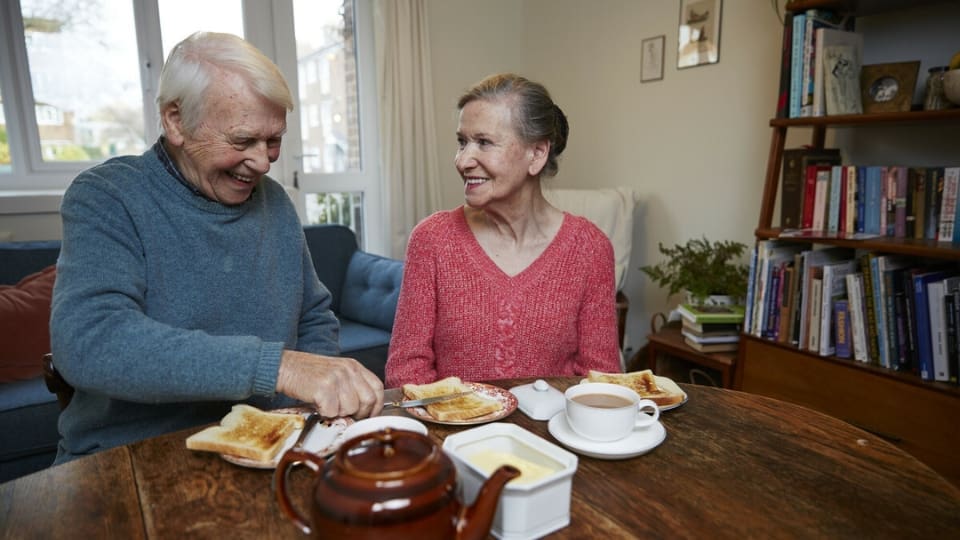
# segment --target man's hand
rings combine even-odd
[[[331,357],[296,351],[285,350],[282,355],[276,390],[296,399],[315,404],[321,416],[330,418],[348,416],[363,418],[378,414],[382,410],[384,397],[383,385],[379,378],[352,358]]]

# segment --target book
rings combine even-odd
[[[806,13],[804,37],[803,75],[801,95],[801,102],[800,117],[814,116],[813,103],[815,88],[816,56],[817,44],[817,30],[824,27],[837,28],[842,28],[845,21],[853,20],[843,18],[836,12],[826,9],[808,9]]]
[[[818,353],[822,356],[827,356],[835,354],[836,337],[833,333],[836,324],[832,319],[835,313],[834,307],[837,302],[847,298],[846,281],[846,275],[856,272],[856,262],[852,259],[826,264],[822,268],[821,295],[819,345]]]
[[[843,183],[845,190],[845,194],[843,198],[845,206],[842,206],[840,231],[849,233],[864,232],[856,230],[856,213],[857,209],[856,200],[857,195],[856,191],[857,183],[857,166],[851,165],[844,166],[845,173],[843,179]]]
[[[956,175],[947,175],[949,168],[943,169],[943,185],[942,198],[939,216],[939,224],[937,241],[953,242],[954,225],[957,203],[958,184],[960,184],[960,178]]]
[[[798,252],[794,258],[785,269],[784,278],[784,293],[780,307],[780,318],[776,341],[783,343],[787,343],[792,342],[793,338],[792,334],[795,323],[794,315],[796,302],[798,278],[800,271],[799,267],[801,259]]]
[[[737,336],[741,333],[742,325],[735,323],[694,323],[682,317],[682,331],[698,336],[703,337],[730,336]]]
[[[932,355],[932,380],[946,382],[948,378],[947,337],[946,332],[945,297],[960,285],[960,276],[952,276],[939,281],[933,281],[928,284],[928,308],[930,320]]]
[[[815,202],[816,180],[816,166],[830,166],[840,164],[841,158],[839,150],[835,148],[814,149],[804,148],[798,152],[799,156],[800,177],[802,178],[803,185],[800,200],[801,211],[799,220],[801,229],[812,229]]]
[[[725,336],[701,336],[688,332],[685,330],[681,330],[681,334],[687,339],[694,341],[699,344],[733,343],[737,343],[739,340],[739,335]]]
[[[817,354],[820,350],[821,328],[821,323],[822,315],[821,311],[822,307],[822,286],[823,282],[822,277],[816,275],[811,278],[810,291],[810,303],[811,305],[809,319],[810,317],[808,340],[806,349]],[[814,275],[822,272],[822,268],[814,268]]]
[[[844,168],[840,165],[833,165],[830,170],[829,191],[827,206],[826,229],[828,233],[837,233],[839,229],[840,214],[843,203],[843,196],[845,192],[843,184],[843,178]]]
[[[859,258],[861,272],[864,290],[864,302],[865,326],[867,338],[866,345],[868,359],[868,363],[879,365],[879,342],[877,331],[876,307],[874,301],[873,272],[872,273],[873,259],[878,255],[875,253],[866,253]]]
[[[813,102],[813,116],[848,114],[862,114],[862,107],[859,76],[862,63],[863,38],[860,33],[824,27],[816,30],[815,39],[816,44],[815,61],[817,65]]]
[[[790,90],[788,108],[789,118],[795,118],[800,117],[801,105],[801,93],[803,77],[803,55],[804,35],[806,27],[806,13],[795,13],[792,20],[791,43],[791,63]]]
[[[906,168],[901,166],[892,166],[888,168],[888,175],[890,179],[890,185],[893,189],[892,193],[893,197],[894,225],[893,236],[897,238],[902,238],[906,237],[907,196],[908,192],[908,179],[906,175]]]
[[[781,50],[781,63],[780,82],[776,112],[776,118],[789,118],[791,83],[793,39],[793,24],[794,12],[786,12],[784,15],[784,25]]]
[[[946,343],[946,354],[947,382],[956,383],[957,379],[958,337],[958,310],[960,310],[960,289],[956,289],[944,295],[944,311],[946,335],[945,339]]]
[[[816,179],[813,212],[812,229],[820,231],[827,231],[827,217],[830,194],[830,184],[832,176],[832,166],[815,166],[816,172]]]
[[[850,358],[852,354],[851,331],[850,326],[848,300],[841,299],[835,302],[833,307],[834,317],[835,355],[840,358]]]
[[[846,275],[847,287],[851,342],[853,356],[856,361],[866,363],[868,359],[868,351],[866,347],[866,333],[864,311],[864,292],[862,275],[859,271]]]
[[[926,169],[922,167],[911,167],[907,169],[908,183],[908,189],[912,188],[911,207],[911,213],[913,217],[913,238],[918,239],[923,239],[925,230],[926,212],[925,202],[927,198],[927,194]]]
[[[891,255],[880,255],[871,259],[871,267],[874,295],[874,307],[876,314],[876,319],[878,343],[878,359],[882,367],[890,368],[894,367],[892,358],[896,351],[895,339],[896,335],[892,333],[894,323],[892,306],[892,298],[893,292],[889,285],[887,273],[898,268],[903,268],[909,264],[909,259]]]
[[[855,198],[856,203],[855,224],[855,233],[866,233],[865,221],[866,215],[866,167],[862,166],[856,166],[856,173]]]
[[[960,242],[960,203],[957,202],[957,197],[960,197],[960,167],[946,167],[943,174],[945,190],[950,186],[956,186],[956,192],[954,196],[954,214],[953,221],[954,225],[951,240],[953,242]]]
[[[887,166],[881,166],[881,173],[882,181],[881,188],[882,205],[885,210],[881,210],[881,229],[885,236],[892,237],[895,235],[895,224],[896,182],[897,178],[893,171],[893,167]]]
[[[928,286],[933,282],[940,282],[950,275],[944,270],[933,270],[918,273],[913,276],[914,289],[917,336],[917,362],[919,376],[924,380],[933,380],[933,354],[931,316],[928,299]]]
[[[927,199],[925,202],[925,214],[926,212],[924,239],[931,240],[937,240],[939,229],[940,209],[942,205],[943,183],[943,168],[935,167],[931,167],[927,169]]]
[[[706,305],[680,304],[677,309],[678,314],[683,318],[695,323],[743,323],[745,312],[744,306],[738,305],[728,305],[724,306]]]
[[[774,268],[783,262],[791,258],[803,248],[799,245],[786,243],[775,240],[766,240],[757,242],[757,269],[755,280],[754,294],[752,298],[750,333],[758,337],[763,337],[769,321],[768,316],[770,305],[771,290],[770,286]]]
[[[865,209],[864,232],[875,234],[885,234],[881,227],[880,211],[882,202],[882,183],[881,170],[879,166],[867,166],[865,172]]]
[[[847,248],[835,247],[821,249],[807,250],[801,252],[802,266],[801,264],[802,277],[800,285],[799,304],[799,328],[797,332],[797,340],[799,348],[806,349],[809,343],[809,336],[811,324],[811,308],[813,303],[811,299],[811,284],[813,278],[822,276],[822,267],[826,264],[852,259],[855,251]]]
[[[693,349],[706,353],[736,351],[740,344],[736,342],[730,343],[699,343],[684,336],[684,342]]]

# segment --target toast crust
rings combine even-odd
[[[270,461],[277,455],[290,435],[303,426],[304,418],[298,414],[277,413],[267,412],[245,404],[237,404],[221,421],[220,425],[211,426],[192,435],[185,440],[188,449],[232,455],[258,461]]]
[[[499,401],[485,398],[474,393],[444,401],[426,405],[425,408],[432,417],[441,422],[450,421],[464,421],[498,411],[503,407]],[[421,385],[405,384],[402,389],[407,399],[421,399],[461,392],[470,391],[471,387],[463,383],[459,377],[449,377],[435,382]]]
[[[601,382],[617,384],[631,388],[643,398],[653,400],[660,408],[681,403],[685,395],[680,388],[674,384],[670,385],[659,385],[652,371],[648,369],[643,371],[624,373],[606,373],[593,370],[589,371],[587,380],[591,382]]]

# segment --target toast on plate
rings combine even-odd
[[[279,452],[291,434],[303,427],[304,419],[300,414],[266,412],[245,404],[237,404],[221,421],[220,425],[209,427],[190,436],[186,440],[187,449],[213,452],[241,457],[259,461],[271,461]]]
[[[427,412],[438,421],[464,421],[498,411],[503,407],[498,400],[486,398],[475,393],[463,396],[426,405]],[[409,399],[420,399],[462,392],[470,391],[471,387],[463,383],[460,378],[454,376],[427,384],[405,384],[402,388],[404,395]]]
[[[623,373],[606,373],[590,369],[587,380],[591,382],[601,382],[617,384],[631,388],[643,398],[653,400],[658,406],[663,407],[680,403],[685,398],[685,393],[670,379],[662,377],[658,381],[652,371],[648,369],[642,371]]]

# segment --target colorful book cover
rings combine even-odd
[[[855,197],[856,204],[855,217],[855,222],[854,227],[856,233],[865,233],[866,203],[866,167],[857,165],[856,170]]]
[[[956,186],[957,192],[954,197],[960,197],[960,167],[949,167],[944,169],[944,181],[945,189],[949,186]],[[955,207],[953,223],[954,223],[953,232],[951,239],[952,242],[960,242],[960,203],[955,200],[954,203]]]
[[[797,13],[793,16],[791,38],[792,43],[791,60],[791,81],[789,101],[789,118],[795,118],[800,117],[801,107],[801,94],[803,74],[803,65],[804,35],[806,27],[806,13]]]
[[[868,362],[875,365],[879,365],[879,339],[877,331],[878,326],[877,322],[873,280],[873,261],[878,255],[874,253],[868,253],[860,256],[860,267],[864,289],[864,303],[865,325],[867,340],[866,344],[868,355]]]
[[[912,207],[912,211],[914,218],[914,231],[913,238],[920,239],[924,238],[926,227],[927,212],[926,208],[927,192],[927,184],[926,169],[921,167],[912,167],[908,169],[909,186],[913,186]]]
[[[839,165],[835,165],[830,168],[829,191],[827,206],[827,222],[826,229],[828,233],[838,233],[840,211],[842,206],[843,184],[843,173],[844,167]]]
[[[866,166],[865,183],[866,196],[865,207],[865,215],[864,232],[874,234],[883,234],[881,227],[880,213],[882,202],[882,184],[881,171],[879,166]]]
[[[834,324],[835,346],[835,356],[842,358],[850,358],[852,353],[851,327],[850,322],[850,314],[847,300],[841,299],[834,302]]]
[[[925,229],[924,238],[928,240],[936,240],[938,235],[939,229],[940,209],[942,204],[943,182],[943,168],[932,167],[927,169],[927,182],[928,188],[927,195],[927,199],[925,203],[926,210]]]
[[[937,240],[939,241],[952,242],[954,231],[954,221],[956,217],[958,186],[960,183],[960,177],[955,174],[948,175],[948,171],[955,170],[952,168],[947,168],[943,170],[943,185],[942,200],[939,215],[940,219]]]
[[[820,329],[820,343],[818,353],[823,356],[835,355],[836,337],[833,333],[835,326],[833,319],[834,311],[833,307],[836,302],[847,298],[846,281],[846,276],[856,271],[856,262],[852,259],[829,264],[823,266],[821,290]]]
[[[815,54],[815,80],[812,116],[862,113],[862,105],[859,79],[862,62],[863,38],[859,33],[825,27],[817,30],[815,36],[816,49]]]
[[[917,359],[919,374],[922,379],[933,381],[933,347],[931,339],[932,334],[931,321],[931,314],[928,301],[928,287],[930,283],[944,280],[949,274],[943,270],[920,273],[913,276],[917,335]]]
[[[839,149],[833,148],[824,149],[806,149],[801,155],[799,164],[804,180],[800,229],[808,230],[813,228],[813,220],[815,201],[817,166],[826,166],[839,165],[841,161]]]
[[[742,323],[745,315],[745,310],[744,306],[738,305],[729,305],[725,306],[682,304],[677,308],[679,314],[684,318],[695,323],[706,323],[710,322],[725,323]]]
[[[890,185],[894,194],[893,202],[894,222],[894,227],[893,236],[897,238],[902,238],[906,237],[907,197],[908,193],[908,189],[906,173],[906,168],[901,166],[892,166],[888,168],[888,173],[890,180]]]
[[[857,195],[856,191],[857,181],[857,167],[853,165],[848,165],[844,167],[843,183],[845,190],[845,195],[843,199],[845,205],[841,214],[842,218],[840,230],[844,232],[863,232],[861,231],[856,231],[856,199]]]

